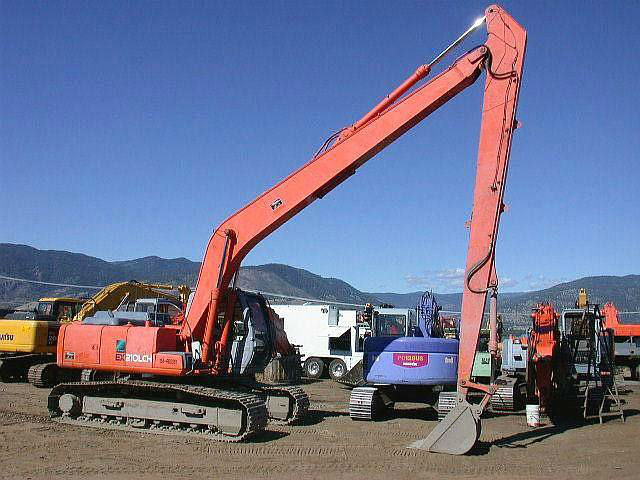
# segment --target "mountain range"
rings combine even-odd
[[[132,280],[195,285],[201,263],[182,258],[168,259],[152,256],[131,260],[110,262],[82,254],[55,250],[41,250],[25,245],[2,243],[0,247],[0,276],[71,285],[102,286],[119,281]],[[281,264],[267,264],[243,267],[238,276],[237,285],[241,288],[294,297],[316,299],[326,302],[341,302],[354,304],[373,303],[389,303],[399,307],[416,306],[423,292],[416,292],[403,294],[364,292],[339,279],[322,277],[306,270]],[[502,312],[528,312],[532,306],[541,301],[550,301],[559,308],[573,306],[579,288],[586,288],[593,303],[613,301],[621,311],[640,311],[640,275],[621,276],[598,276],[586,277],[538,291],[501,294],[499,306]],[[63,295],[91,296],[97,290],[89,288],[75,288],[28,283],[0,278],[0,304],[15,306],[44,296]],[[444,309],[458,311],[461,303],[461,293],[449,294],[436,294]]]

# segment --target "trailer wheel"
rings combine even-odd
[[[346,374],[347,370],[346,365],[344,361],[340,359],[333,359],[329,365],[328,372],[329,370],[329,376],[334,380],[338,380]]]
[[[324,371],[324,363],[322,359],[313,357],[306,360],[304,364],[304,371],[305,375],[309,378],[316,379],[321,377]]]

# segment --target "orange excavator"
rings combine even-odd
[[[495,251],[513,133],[517,126],[515,115],[521,84],[527,32],[503,8],[493,5],[486,10],[486,14],[431,62],[421,67],[360,120],[332,135],[306,164],[227,219],[213,233],[204,256],[195,293],[181,325],[139,325],[113,318],[108,325],[76,323],[61,326],[56,359],[62,368],[87,369],[113,373],[113,380],[56,386],[49,396],[50,415],[66,423],[126,429],[145,429],[152,432],[198,435],[230,442],[248,438],[264,429],[268,419],[289,422],[300,418],[309,402],[300,390],[271,389],[244,381],[245,377],[261,369],[273,348],[265,298],[233,287],[242,259],[264,238],[316,200],[324,196],[356,172],[368,160],[486,73],[484,100],[463,301],[459,363],[458,404],[440,425],[447,428],[417,447],[450,453],[465,453],[475,444],[479,433],[479,415],[496,387],[471,383],[470,377],[487,295],[491,291],[493,316],[498,284],[495,266]],[[443,58],[477,28],[486,23],[487,41],[459,57],[451,66],[421,86],[417,86]],[[469,390],[481,390],[485,394],[480,405],[472,405],[466,400]]]
[[[559,358],[561,345],[560,331],[558,325],[559,315],[551,304],[543,303],[535,307],[531,315],[532,321],[532,328],[529,334],[528,345],[529,358],[528,371],[529,394],[539,399],[540,411],[545,414],[550,407],[554,390],[553,380],[558,381],[554,376],[554,369],[559,369],[561,362]]]
[[[585,419],[599,417],[601,423],[604,416],[619,415],[624,422],[624,413],[614,377],[617,360],[613,352],[613,331],[607,323],[606,315],[601,312],[598,304],[589,303],[585,290],[581,288],[575,308],[565,308],[558,314],[550,303],[540,303],[531,311],[532,325],[528,336],[527,389],[528,403],[539,404],[541,413],[547,414],[551,420],[580,413]],[[613,312],[608,306],[604,308],[610,316]]]
[[[622,323],[620,320],[619,311],[612,302],[608,302],[603,306],[602,313],[605,317],[604,328],[613,330],[616,364],[622,367],[629,369],[629,374],[632,379],[637,380],[639,376],[637,371],[640,364],[640,323]]]

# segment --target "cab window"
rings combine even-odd
[[[378,314],[378,336],[404,336],[406,331],[406,315],[398,314]]]
[[[171,304],[167,304],[167,313],[172,322],[179,316],[183,313],[181,309],[175,305]]]
[[[155,310],[155,305],[150,303],[137,303],[135,307],[135,311],[138,312],[146,312],[153,313]]]
[[[37,314],[40,316],[51,316],[52,314],[53,307],[53,303],[51,302],[39,302],[37,309]]]
[[[58,319],[70,319],[74,317],[75,313],[75,308],[76,304],[64,303],[59,305],[57,316]]]

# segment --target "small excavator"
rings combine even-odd
[[[97,370],[114,374],[111,380],[57,385],[47,399],[51,417],[70,424],[170,434],[191,435],[232,442],[250,438],[265,429],[268,421],[292,423],[303,417],[310,402],[301,389],[269,388],[251,382],[251,376],[262,368],[273,352],[266,301],[262,296],[234,288],[241,261],[266,236],[356,173],[358,168],[486,73],[482,119],[463,299],[456,406],[428,437],[412,446],[438,452],[463,454],[476,443],[480,430],[480,415],[495,387],[472,383],[470,378],[487,295],[491,293],[491,312],[495,318],[498,281],[495,266],[495,251],[513,133],[518,126],[515,116],[521,85],[527,33],[503,8],[494,5],[463,34],[432,61],[420,67],[359,121],[330,135],[309,162],[225,220],[215,230],[207,246],[194,295],[183,322],[177,325],[88,324],[76,322],[61,326],[56,359],[61,368]],[[449,67],[421,86],[416,86],[452,50],[484,23],[487,28],[487,41],[463,54]],[[479,405],[467,401],[467,392],[478,389],[484,394]]]
[[[342,383],[355,385],[350,395],[349,410],[350,417],[355,420],[374,420],[384,412],[390,411],[396,402],[407,401],[435,405],[443,388],[456,385],[459,343],[457,338],[444,338],[439,317],[440,306],[431,292],[425,292],[421,298],[414,320],[402,321],[396,332],[389,331],[388,325],[395,326],[393,315],[388,319],[374,311],[371,317],[371,335],[364,340],[363,359],[345,377]]]

